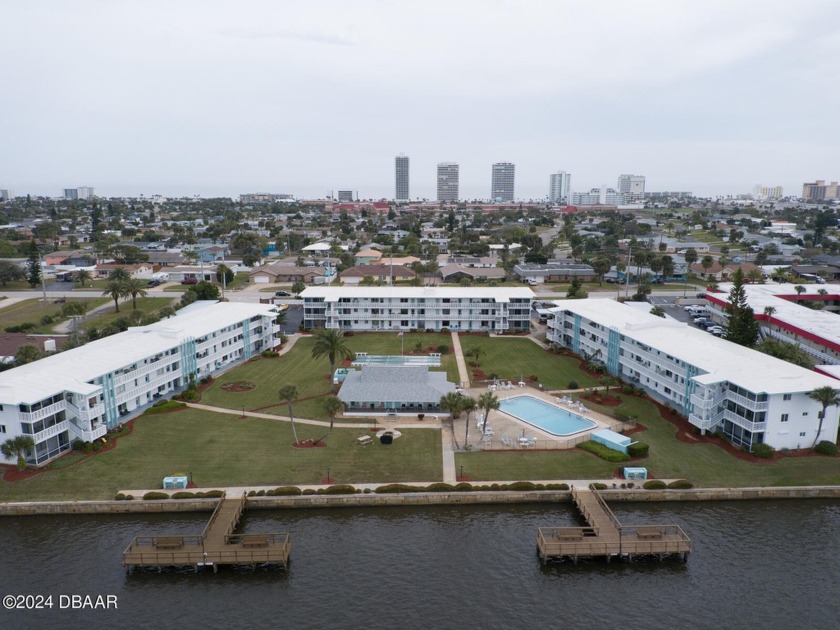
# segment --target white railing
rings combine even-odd
[[[723,413],[724,418],[741,427],[751,432],[762,431],[766,430],[766,422],[752,422],[726,409]]]
[[[72,422],[69,422],[68,427],[75,436],[85,442],[91,442],[104,436],[107,432],[107,427],[103,422],[95,426],[90,430],[87,430],[79,426]]]
[[[792,334],[788,335],[766,327],[761,328],[772,337],[787,343],[792,343],[796,345],[811,356],[815,357],[820,363],[831,364],[839,364],[840,360],[836,357],[821,351],[808,345],[807,340],[803,340]]]
[[[768,401],[756,401],[741,395],[735,393],[731,391],[728,391],[726,396],[727,400],[734,402],[750,410],[763,411],[768,409]]]
[[[704,409],[711,409],[722,403],[725,398],[724,394],[718,392],[714,397],[708,398],[693,394],[691,397],[691,402],[693,406]]]
[[[65,419],[64,421],[60,422],[53,426],[43,430],[32,436],[36,444],[41,442],[66,430],[68,423]]]
[[[53,415],[58,412],[66,409],[66,401],[62,400],[52,404],[33,412],[20,412],[20,420],[23,422],[32,423]]]

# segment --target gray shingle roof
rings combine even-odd
[[[446,381],[446,372],[431,372],[424,366],[379,366],[371,365],[362,367],[361,371],[349,371],[339,393],[339,398],[346,402],[390,402],[437,403],[443,395],[455,391],[455,384]]]

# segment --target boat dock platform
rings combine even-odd
[[[537,533],[537,550],[543,563],[553,560],[570,559],[576,563],[579,558],[605,557],[608,562],[613,558],[632,560],[639,556],[652,556],[662,558],[673,555],[679,555],[685,563],[691,550],[691,541],[679,525],[653,525],[627,526],[620,523],[597,490],[582,490],[571,487],[572,500],[586,522],[587,527],[540,527]]]
[[[289,533],[261,533],[235,534],[236,529],[246,506],[245,493],[239,498],[221,498],[203,532],[198,535],[151,535],[137,536],[123,553],[123,564],[129,572],[135,567],[150,567],[155,568],[192,566],[196,569],[212,567],[215,573],[220,565],[273,565],[287,569],[290,557],[291,545]]]

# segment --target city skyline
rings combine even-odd
[[[460,198],[488,198],[487,167],[502,158],[516,164],[516,199],[544,199],[549,175],[561,168],[575,175],[573,189],[583,191],[612,182],[621,173],[645,173],[648,190],[691,190],[702,197],[750,192],[755,185],[769,181],[793,194],[807,181],[838,179],[840,132],[833,120],[840,91],[835,60],[840,52],[840,4],[818,0],[793,5],[779,0],[691,4],[646,0],[630,5],[609,2],[512,4],[463,0],[455,13],[440,21],[448,5],[437,1],[390,4],[361,0],[351,4],[250,2],[135,4],[12,0],[6,4],[0,54],[9,61],[0,123],[5,149],[0,156],[0,186],[21,193],[61,196],[62,189],[88,183],[102,196],[168,195],[234,196],[250,190],[289,191],[300,197],[323,197],[331,190],[350,186],[365,198],[394,197],[394,154],[411,155],[411,198],[436,198],[436,164],[447,159],[460,164]],[[564,81],[545,81],[561,64]],[[597,23],[597,38],[580,26]]]

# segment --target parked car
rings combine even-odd
[[[194,285],[198,284],[198,282],[197,278],[193,277],[184,278],[181,282],[182,285]]]
[[[710,320],[704,317],[697,317],[693,318],[693,323],[699,327],[704,327],[701,325],[705,324],[710,323]]]
[[[156,287],[160,285],[162,281],[154,279],[148,282],[147,286],[150,287]]]
[[[722,326],[716,325],[712,325],[707,327],[707,332],[709,332],[713,334],[718,333],[718,332],[722,334],[724,332],[724,328]]]
[[[280,290],[282,291],[277,291],[275,294],[276,297],[292,297],[292,293],[285,291]]]

